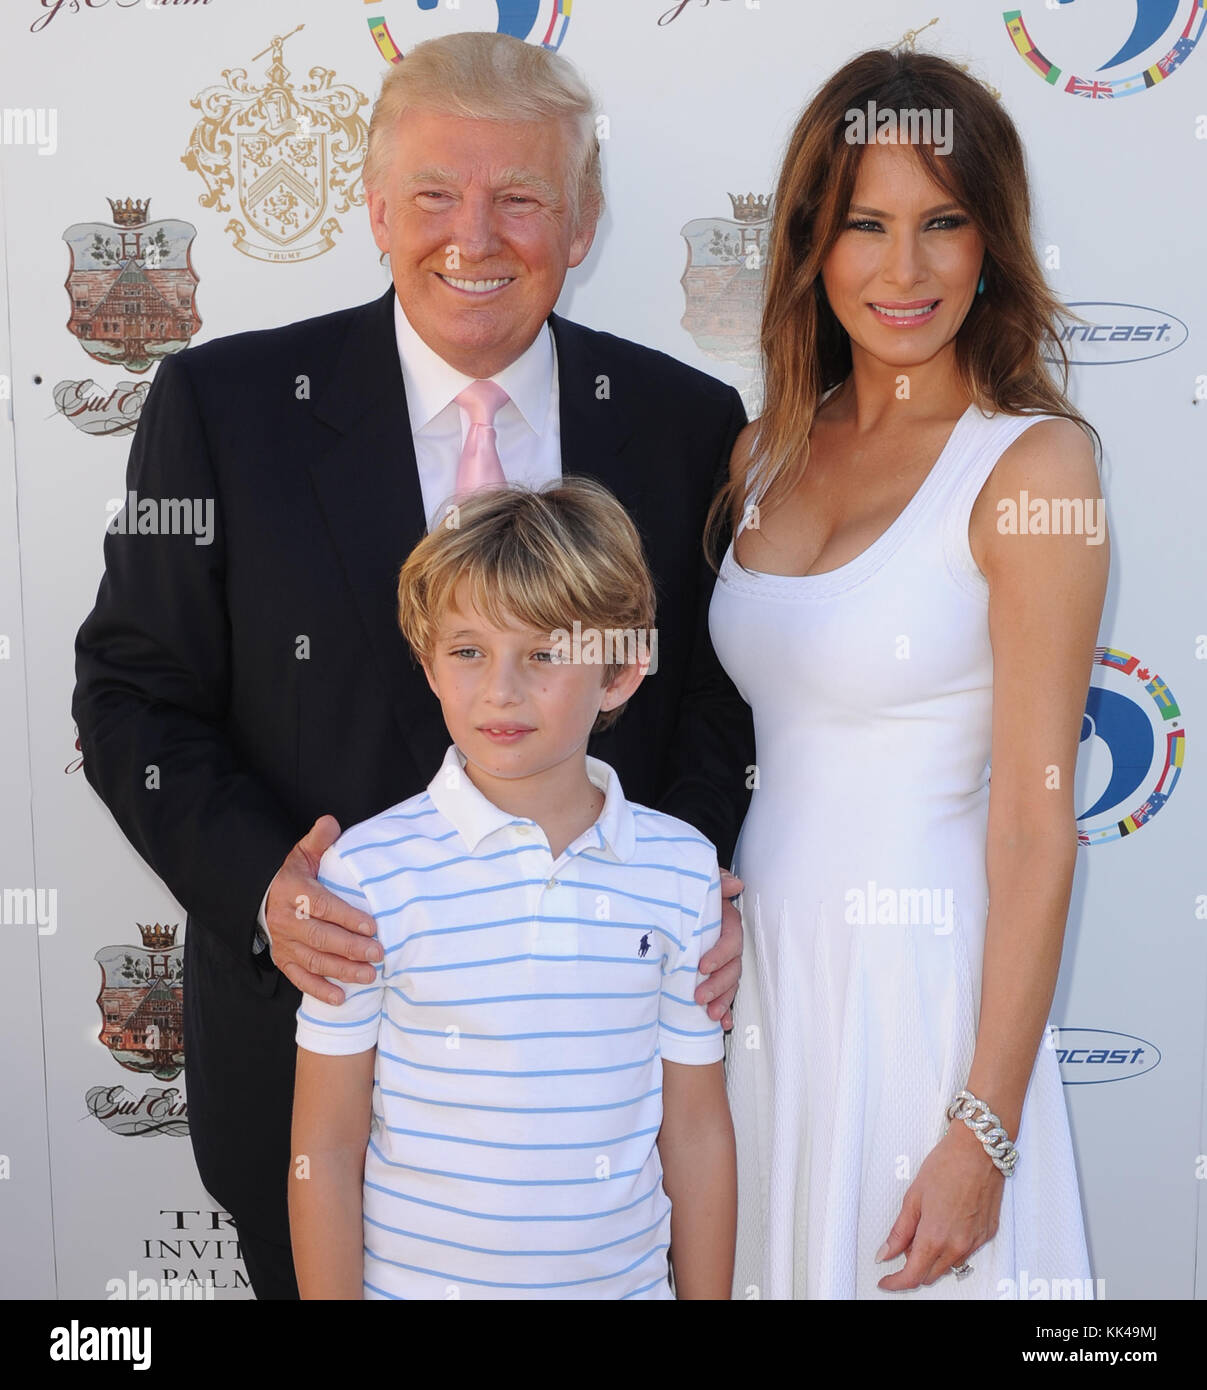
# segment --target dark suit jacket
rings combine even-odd
[[[215,533],[209,546],[184,535],[107,535],[98,602],[77,635],[74,709],[88,779],[138,851],[186,909],[185,1034],[187,1095],[194,1148],[204,1185],[248,1231],[287,1241],[285,1198],[297,991],[252,944],[258,906],[272,875],[319,814],[333,813],[344,828],[424,789],[450,742],[438,703],[396,626],[397,569],[426,527],[395,337],[392,287],[373,303],[269,330],[239,334],[183,351],[160,363],[128,459],[127,488],[142,498],[214,499]],[[735,390],[665,355],[552,316],[559,375],[562,472],[592,475],[618,496],[642,534],[658,595],[658,663],[612,728],[592,737],[587,750],[615,767],[628,799],[680,816],[708,835],[728,867],[749,797],[745,768],[754,761],[751,713],[715,659],[706,624],[713,580],[699,546],[704,518],[745,415]]]

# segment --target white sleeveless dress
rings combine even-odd
[[[739,1200],[735,1298],[999,1298],[1040,1291],[1036,1279],[1078,1280],[1076,1296],[1093,1297],[1066,1107],[1054,1050],[1041,1044],[1024,1105],[1015,1175],[1006,1181],[997,1236],[969,1258],[974,1272],[904,1294],[878,1291],[876,1280],[903,1267],[904,1258],[875,1265],[911,1180],[945,1129],[945,1105],[966,1082],[975,1044],[987,908],[986,847],[993,665],[988,629],[988,586],[968,550],[968,522],[974,500],[1004,449],[1042,415],[987,417],[970,404],[917,493],[889,529],[856,559],[829,573],[795,578],[744,571],[727,550],[710,608],[710,631],[719,659],[754,712],[758,781],[735,851],[745,935],[742,975],[727,1052],[727,1081],[738,1149]]]

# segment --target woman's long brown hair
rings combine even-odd
[[[954,138],[946,155],[923,141],[912,146],[932,179],[963,206],[985,242],[984,292],[976,296],[955,338],[956,371],[970,399],[986,412],[1052,414],[1073,420],[1099,441],[1098,435],[1067,399],[1068,357],[1060,338],[1059,317],[1077,319],[1048,288],[1032,243],[1029,188],[1022,142],[1008,114],[980,82],[940,56],[910,51],[870,50],[855,57],[825,83],[802,114],[790,139],[772,204],[761,333],[765,403],[750,454],[752,490],[742,477],[732,476],[713,501],[706,520],[703,547],[714,571],[718,540],[749,496],[759,496],[763,509],[792,491],[807,466],[811,428],[823,395],[848,377],[853,367],[849,337],[827,302],[820,268],[845,227],[863,145],[848,142],[849,113],[868,109],[948,111]],[[1044,357],[1061,362],[1061,384],[1054,382]]]

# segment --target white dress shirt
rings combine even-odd
[[[410,323],[396,294],[394,298],[395,333],[405,390],[427,529],[443,514],[443,505],[452,499],[461,452],[470,424],[467,412],[455,402],[455,397],[475,379],[452,367],[427,345]],[[505,479],[535,488],[561,477],[558,365],[551,331],[546,321],[526,352],[491,378],[511,397],[495,416],[496,443]],[[267,888],[258,913],[259,928],[253,946],[258,953],[271,944],[266,922]]]
[[[444,361],[415,331],[395,295],[394,310],[396,334],[425,513],[429,530],[443,504],[450,500],[455,489],[457,469],[470,422],[467,412],[453,399],[474,380]],[[526,352],[491,378],[511,397],[495,416],[496,444],[506,480],[536,487],[561,477],[558,373],[551,331],[545,323]]]

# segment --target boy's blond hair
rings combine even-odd
[[[439,626],[462,579],[468,582],[468,600],[496,626],[506,626],[511,619],[551,634],[570,631],[577,619],[583,631],[637,633],[648,649],[652,644],[655,606],[654,587],[638,532],[623,506],[607,488],[590,478],[572,475],[534,491],[521,483],[479,489],[454,506],[415,547],[401,568],[398,585],[399,627],[417,657],[430,660]],[[591,732],[607,729],[625,708],[623,704],[600,713]],[[601,686],[607,686],[624,668],[621,662],[604,663]]]

